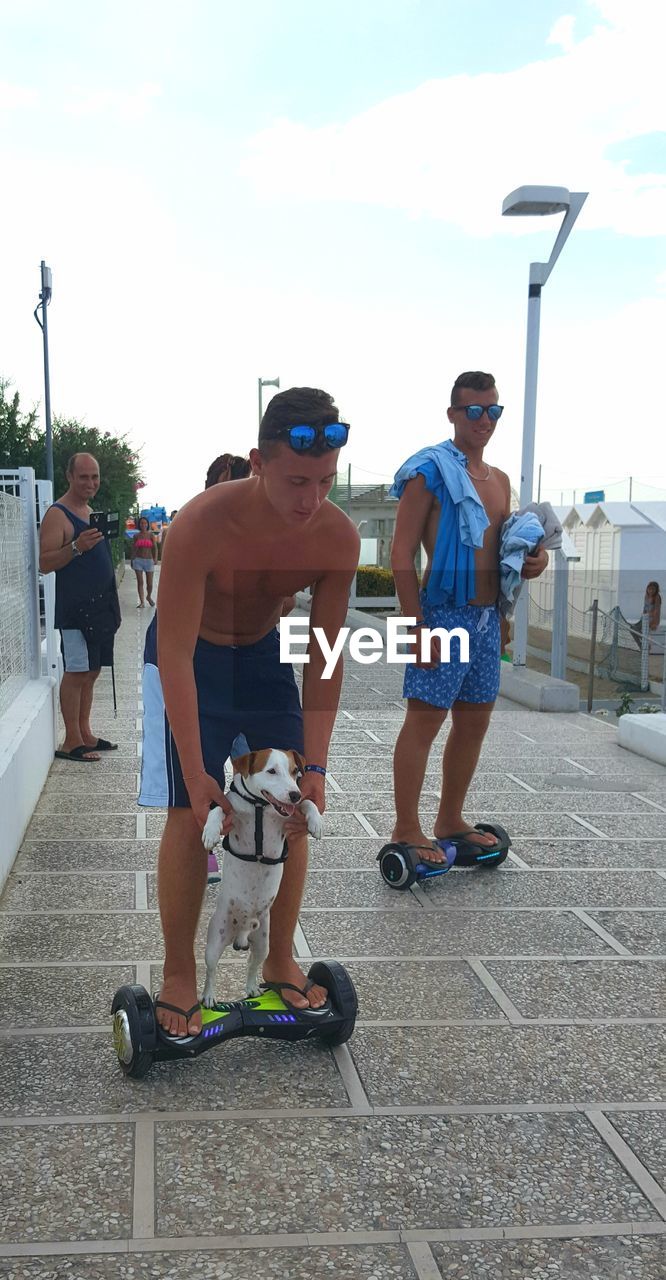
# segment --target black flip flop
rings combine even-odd
[[[305,997],[315,983],[308,977],[303,988],[288,982],[265,982],[261,984],[263,990],[273,991],[280,996],[287,1008],[300,1015],[318,1015],[328,1011],[328,998],[319,1009],[308,1006],[301,1008],[286,1000],[283,995],[283,990],[292,990]]]
[[[182,1008],[156,998],[153,1002],[155,1009],[162,1008],[175,1013],[185,1018],[187,1024],[189,1020],[200,1008],[200,1003],[198,1000],[188,1012]],[[187,1032],[183,1036],[174,1035],[166,1030],[161,1024],[158,1024],[160,1033],[170,1039],[177,1040],[194,1039],[200,1032],[191,1033]]]
[[[118,744],[115,744],[103,738],[98,738],[96,744],[87,749],[89,750],[104,751],[113,751],[118,749]]]
[[[66,752],[58,750],[55,751],[55,757],[61,759],[73,762],[80,762],[88,764],[99,763],[99,761],[85,758],[90,753],[98,749],[92,746],[81,745],[75,748],[70,752]]]
[[[390,843],[401,849],[417,852],[417,860],[429,869],[433,869],[444,873],[452,866],[454,860],[449,857],[445,849],[441,849],[445,856],[440,860],[436,860],[423,855],[432,854],[436,851],[431,844],[423,846],[411,844],[407,842],[392,842]]]

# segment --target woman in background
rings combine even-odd
[[[144,588],[143,575],[145,574],[148,604],[153,607],[155,603],[152,596],[154,568],[157,558],[157,542],[146,517],[140,517],[138,530],[133,543],[133,553],[131,564],[136,574],[139,601],[138,608],[144,608]]]

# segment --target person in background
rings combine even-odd
[[[143,516],[139,518],[138,530],[133,542],[133,553],[131,565],[136,575],[139,601],[138,608],[144,608],[144,583],[143,578],[145,573],[147,601],[150,606],[154,608],[155,603],[152,597],[154,568],[157,560],[157,545],[155,535],[151,530],[148,519]]]
[[[205,484],[205,491],[214,485],[223,482],[247,478],[251,471],[251,465],[249,459],[228,453],[224,453],[213,460],[208,469]]]
[[[648,652],[649,648],[650,634],[658,630],[661,620],[661,609],[662,601],[658,581],[651,580],[647,585],[644,598],[642,616],[647,618],[648,640]],[[632,636],[640,649],[642,643],[642,617],[631,630]]]
[[[56,572],[55,625],[60,631],[64,671],[60,687],[60,701],[66,736],[55,756],[69,761],[89,763],[99,761],[101,751],[117,750],[117,745],[97,736],[91,729],[90,718],[95,684],[102,666],[113,666],[114,635],[107,625],[107,611],[119,614],[114,568],[108,539],[90,524],[91,503],[100,488],[100,471],[96,458],[82,451],[70,457],[66,470],[68,490],[49,507],[41,523],[39,567],[43,574]],[[94,614],[104,614],[103,625],[96,632]]]

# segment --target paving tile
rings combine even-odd
[[[360,1246],[349,1245],[324,1248],[262,1248],[203,1252],[189,1251],[186,1256],[186,1273],[200,1280],[290,1280],[319,1280],[329,1276],[339,1280],[418,1280],[406,1245]],[[183,1252],[151,1252],[147,1254],[103,1255],[80,1255],[75,1258],[56,1257],[0,1261],[0,1280],[20,1280],[29,1280],[182,1280],[185,1264]]]
[[[123,871],[151,870],[156,866],[159,841],[122,840],[112,841],[98,840],[82,842],[71,840],[52,841],[46,840],[25,840],[21,848],[15,866],[17,872],[85,871],[97,869]]]
[[[567,1240],[469,1241],[462,1243],[433,1243],[431,1249],[442,1275],[447,1280],[540,1280],[617,1280],[662,1280],[664,1264],[664,1237],[632,1235],[611,1237],[603,1239],[586,1237]]]
[[[133,875],[88,875],[62,874],[46,876],[38,873],[28,874],[19,871],[11,873],[0,903],[0,910],[8,912],[98,909],[134,910],[135,902],[135,879]]]
[[[372,837],[365,836],[361,833],[360,838],[326,837],[320,840],[309,840],[309,873],[332,869],[343,869],[371,871],[378,875],[377,862],[377,855],[381,847],[381,842]]]
[[[349,1107],[348,1097],[331,1053],[317,1042],[291,1044],[245,1038],[227,1043],[192,1061],[156,1063],[141,1083],[126,1079],[120,1068],[112,1045],[111,1018],[108,1014],[108,1032],[26,1037],[10,1042],[0,1039],[0,1070],[3,1082],[0,1106],[3,1115],[18,1116],[80,1115],[183,1110],[188,1111],[269,1108],[286,1108],[302,1111],[316,1107]]]
[[[29,824],[25,834],[25,839],[46,839],[53,840],[66,839],[90,842],[92,838],[111,839],[130,839],[135,836],[136,824],[134,815],[126,816],[105,815],[99,820],[89,811],[87,816],[83,813],[72,816],[38,816],[33,818]]]
[[[522,871],[510,876],[504,875],[504,865],[492,870],[462,868],[438,880],[426,882],[424,887],[433,906],[445,908],[464,907],[579,907],[596,906],[649,907],[666,906],[666,880],[646,871],[627,872],[611,871]],[[387,892],[395,892],[386,886]]]
[[[102,913],[95,916],[83,913],[61,916],[47,914],[31,916],[0,914],[0,961],[30,960],[46,963],[57,961],[136,960],[162,957],[163,945],[158,914],[139,913],[107,915]]]
[[[386,886],[376,870],[327,872],[311,870],[308,875],[302,907],[318,907],[339,908],[352,907],[419,912],[423,909],[413,895],[408,893],[397,893]],[[148,907],[157,906],[156,875],[151,874],[148,881]],[[206,896],[210,898],[211,911],[217,898],[217,886],[210,886]]]
[[[45,1126],[0,1129],[0,1164],[3,1182],[3,1212],[0,1216],[0,1240],[13,1242],[79,1239],[103,1240],[124,1238],[130,1234],[131,1220],[133,1131],[130,1125]]]
[[[108,814],[123,814],[140,812],[136,803],[134,791],[128,788],[124,791],[100,792],[87,791],[85,795],[76,793],[43,793],[35,811],[37,816],[56,815],[72,815],[78,817],[83,813]]]
[[[156,1127],[157,1235],[302,1230],[303,1219],[316,1204],[319,1230],[427,1228],[596,1221],[649,1221],[658,1217],[582,1115],[447,1116],[328,1119],[270,1127],[239,1122],[189,1124],[159,1123]],[[266,1166],[290,1194],[263,1198]],[[243,1187],[243,1214],[238,1222],[238,1186]]]
[[[564,836],[573,838],[580,837],[581,827],[573,819],[561,814],[538,814],[534,812],[506,812],[495,810],[490,817],[486,811],[476,811],[470,807],[466,811],[466,817],[472,823],[491,820],[501,825],[508,831],[512,838],[535,836],[549,837]],[[394,822],[393,813],[378,811],[376,807],[362,811],[382,839],[390,839]],[[425,830],[433,826],[436,815],[436,805],[425,801],[421,805],[420,814]]]
[[[32,968],[12,967],[0,968],[0,1006],[3,1012],[3,1025],[17,1027],[95,1025],[109,1021],[111,1000],[114,992],[121,984],[135,981],[135,972],[132,966],[117,966],[83,967]]]
[[[633,954],[666,954],[666,913],[662,912],[599,911],[595,910],[589,914]]]
[[[666,869],[666,839],[653,840],[619,841],[596,839],[590,833],[590,837],[577,840],[540,841],[521,838],[513,841],[513,851],[533,868],[548,867],[570,867],[575,868],[588,866],[607,867]]]
[[[663,835],[665,815],[656,810],[652,810],[643,814],[629,815],[604,814],[599,817],[598,821],[588,816],[587,820],[592,822],[607,834],[612,840],[621,840],[623,836],[634,837],[640,837],[648,841]]]
[[[463,955],[580,954],[612,954],[612,949],[574,916],[563,912],[534,913],[506,912],[462,913],[441,910],[423,912],[418,915],[377,912],[352,914],[303,911],[301,924],[313,954],[332,956]]]
[[[658,1025],[622,1025],[606,1026],[566,1026],[386,1028],[357,1028],[349,1045],[370,1099],[377,1106],[416,1101],[427,1081],[427,1097],[444,1104],[574,1103],[600,1100],[657,1102],[664,1098],[666,1083],[659,1064],[663,1049],[663,1027]]]
[[[656,1112],[624,1113],[613,1112],[610,1118],[614,1126],[652,1176],[662,1187],[666,1189],[666,1114],[660,1110]]]
[[[346,967],[356,987],[359,1004],[359,1018],[364,1020],[441,1019],[495,1019],[503,1017],[499,1007],[469,966],[463,961],[440,961],[435,958],[430,962],[357,962],[352,961]]]
[[[666,1017],[666,962],[645,962],[621,959],[599,961],[579,961],[567,965],[557,961],[487,960],[486,967],[525,1018],[597,1018],[610,1017],[645,1018]]]

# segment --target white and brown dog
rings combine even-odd
[[[227,796],[234,812],[233,825],[223,842],[225,853],[223,875],[215,911],[209,924],[205,957],[207,972],[202,1001],[207,1008],[215,1005],[215,973],[222,952],[231,943],[235,950],[248,950],[247,996],[258,995],[260,971],[269,949],[269,912],[280,886],[287,847],[284,830],[286,820],[300,807],[311,835],[320,838],[323,828],[322,816],[312,801],[302,798],[297,784],[306,763],[297,752],[265,749],[233,759],[233,782]],[[204,847],[210,851],[219,842],[224,814],[220,806],[210,811],[202,836]]]

